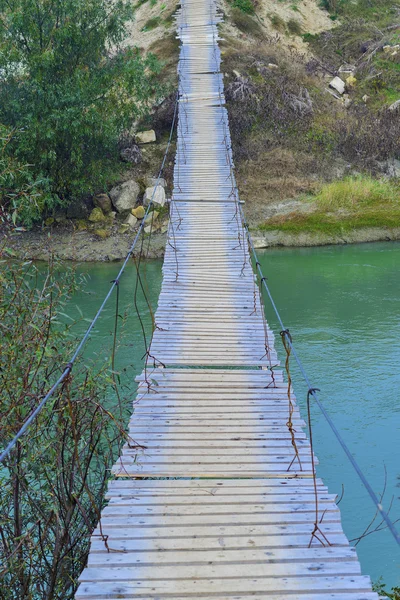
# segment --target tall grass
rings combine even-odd
[[[281,215],[271,218],[261,226],[262,230],[272,230],[276,229],[290,233],[322,233],[334,235],[359,229],[377,228],[400,228],[400,183],[386,180],[376,179],[366,176],[361,176],[356,178],[348,178],[322,186],[316,195],[304,197],[305,202],[312,202],[313,210],[309,212],[296,211],[285,215]]]

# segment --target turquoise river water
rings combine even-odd
[[[321,389],[321,398],[377,493],[381,493],[387,480],[384,505],[387,509],[392,502],[391,516],[394,521],[400,517],[400,243],[379,243],[349,246],[337,246],[308,249],[276,249],[259,252],[259,258],[285,325],[292,333],[295,345],[314,386]],[[344,495],[340,505],[345,532],[351,540],[362,533],[374,516],[374,507],[343,452],[315,406],[313,413],[315,448],[320,462],[318,473],[333,492]],[[144,348],[142,332],[133,305],[135,277],[133,264],[129,266],[121,282],[121,313],[126,309],[128,314],[121,343],[117,356],[117,368],[123,372],[123,380],[134,389],[134,376],[142,370]],[[365,537],[357,547],[363,571],[375,581],[382,577],[388,586],[400,585],[400,550],[386,529]],[[86,291],[74,299],[72,304],[78,304],[85,318],[91,318],[117,272],[118,264],[85,264],[78,269],[89,276]],[[105,358],[110,350],[115,305],[110,302],[87,348],[87,353],[94,352]],[[149,296],[155,307],[161,284],[161,261],[150,261],[146,267]],[[304,410],[306,387],[293,363],[292,370],[296,395]],[[267,317],[275,332],[279,334],[279,327],[270,305],[266,302]],[[151,324],[150,313],[141,298],[139,304],[147,329]],[[282,361],[283,355],[278,334],[276,343]]]

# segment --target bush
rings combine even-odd
[[[0,70],[3,78],[0,90],[0,121],[8,128],[16,131],[8,149],[20,163],[30,165],[33,180],[47,180],[50,193],[64,201],[99,190],[104,186],[115,168],[117,157],[117,142],[120,132],[148,110],[150,99],[155,91],[154,74],[159,70],[154,57],[143,58],[137,49],[120,49],[126,35],[125,24],[131,16],[132,6],[126,0],[92,0],[84,3],[73,0],[15,0],[11,3],[4,0],[0,0],[0,12],[3,25],[0,29]],[[28,219],[38,217],[34,210]]]
[[[245,13],[250,14],[254,14],[254,5],[252,1],[253,0],[233,0],[232,2],[232,6],[240,10]]]
[[[295,19],[290,19],[287,23],[287,27],[289,31],[292,35],[302,35],[302,29],[300,23]]]
[[[118,452],[119,441],[123,439],[120,426],[113,416],[120,413],[117,401],[112,400],[113,383],[109,370],[90,367],[79,370],[79,364],[59,388],[11,452],[0,470],[0,528],[1,600],[73,600],[77,580],[86,562],[91,532],[99,518],[110,469]],[[0,411],[1,416],[0,447],[4,448],[42,399],[52,383],[58,378],[71,351],[73,341],[71,327],[61,325],[65,304],[80,285],[72,271],[50,265],[48,271],[40,274],[32,264],[8,265],[3,262],[0,277],[0,358],[1,362]],[[104,397],[108,398],[107,411],[103,406]]]
[[[231,12],[231,18],[234,25],[241,31],[246,34],[260,39],[265,37],[261,25],[249,14],[245,13],[241,10],[237,8],[233,8]]]
[[[15,133],[0,125],[0,222],[7,223],[11,222],[15,225],[21,222],[30,227],[35,220],[39,219],[43,211],[51,208],[57,204],[58,198],[50,195],[48,181],[44,179],[35,179],[34,175],[30,166],[21,164],[13,155],[10,149]]]

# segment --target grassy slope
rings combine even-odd
[[[243,41],[225,36],[224,59],[228,100],[239,186],[246,205],[251,224],[265,230],[276,229],[289,232],[322,232],[334,235],[359,228],[400,226],[399,189],[397,181],[384,181],[385,162],[398,158],[400,137],[399,116],[386,110],[390,104],[400,98],[400,50],[394,55],[382,52],[382,45],[400,43],[399,30],[392,26],[400,22],[400,0],[367,0],[331,2],[337,6],[331,15],[338,25],[334,29],[318,35],[305,35],[317,62],[289,48],[294,37],[287,23],[279,23],[281,43],[267,43],[268,35],[263,32],[258,19],[251,15],[238,15],[237,8],[229,17],[242,32]],[[331,98],[325,90],[330,76],[345,62],[357,65],[355,86],[349,90],[350,108]],[[298,205],[293,212],[270,217],[269,207],[289,199],[297,199]],[[304,100],[305,89],[313,103],[311,112],[295,106],[297,100]],[[280,68],[272,71],[267,65],[272,62]],[[369,97],[367,104],[361,99],[366,93]],[[298,0],[297,7],[300,12],[303,4]]]

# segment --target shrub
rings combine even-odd
[[[250,14],[254,14],[254,5],[252,1],[253,0],[233,0],[232,2],[232,6],[240,10],[245,13]]]
[[[34,600],[73,600],[79,574],[86,562],[91,532],[98,520],[111,467],[117,453],[121,427],[112,415],[119,414],[119,407],[110,399],[112,380],[108,370],[91,367],[80,371],[74,369],[10,453],[0,471],[0,526],[1,600],[29,599]],[[71,351],[71,327],[60,324],[65,304],[80,285],[71,270],[49,266],[48,272],[40,274],[32,264],[6,265],[3,261],[0,277],[0,356],[2,367],[0,375],[0,412],[1,416],[0,447],[4,448],[42,399],[50,386],[59,376]],[[104,397],[109,397],[106,411],[103,407]]]
[[[244,13],[243,11],[237,8],[233,8],[231,12],[231,17],[232,21],[237,28],[241,31],[246,34],[260,39],[265,37],[261,25],[249,14]]]
[[[21,164],[30,164],[33,179],[47,180],[50,193],[68,201],[75,197],[92,193],[105,185],[115,167],[118,155],[117,142],[120,132],[149,109],[149,101],[155,90],[154,74],[159,70],[155,59],[151,57],[143,58],[137,49],[119,49],[126,35],[125,24],[131,16],[132,7],[127,0],[92,0],[84,3],[73,0],[15,0],[11,3],[5,0],[0,0],[1,25],[0,30],[0,71],[3,75],[0,90],[0,122],[16,132],[8,149]]]
[[[290,33],[294,35],[301,35],[302,33],[302,29],[300,23],[295,19],[290,19],[287,23],[287,27]]]

